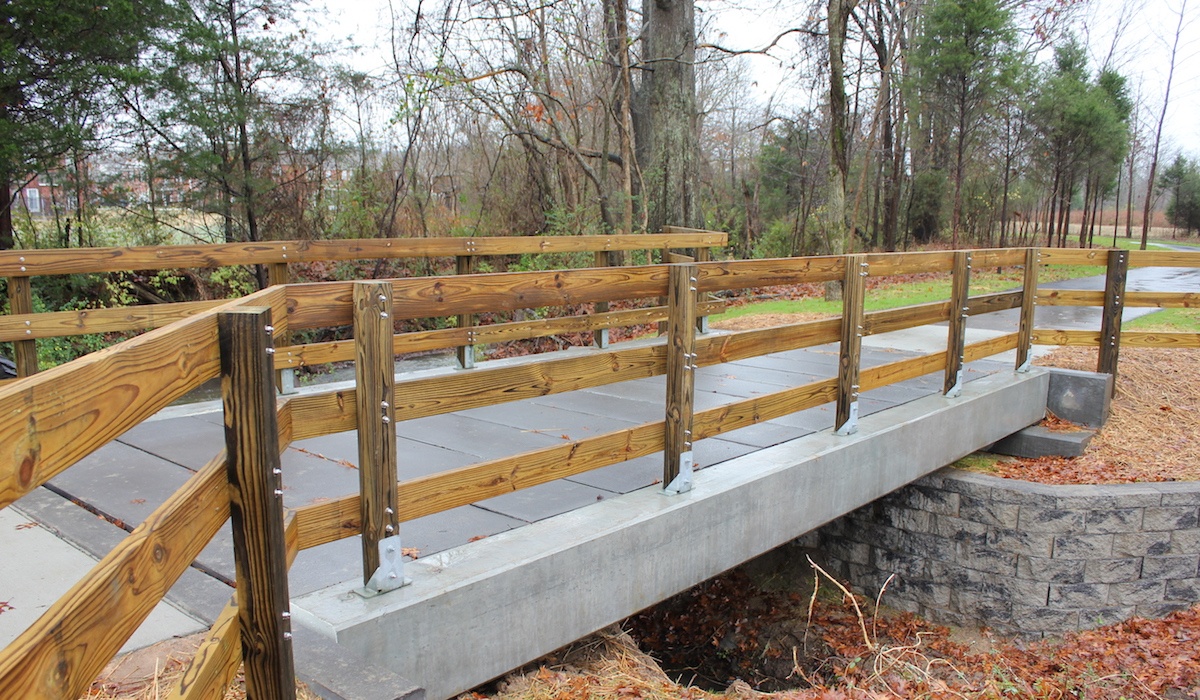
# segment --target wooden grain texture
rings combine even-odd
[[[680,473],[683,460],[691,460],[694,393],[696,323],[697,281],[698,267],[694,263],[671,265],[668,304],[664,452],[663,487],[671,486]]]
[[[1040,256],[1040,260],[1043,265],[1087,265],[1102,266],[1106,265],[1108,250],[1102,249],[1043,248],[1038,249]]]
[[[14,361],[18,378],[31,376],[37,373],[39,369],[36,341],[32,333],[22,333],[19,340],[13,343]],[[8,278],[9,308],[11,314],[23,316],[27,316],[33,314],[33,302],[31,281],[29,277],[18,276]]]
[[[26,700],[80,698],[107,663],[111,660],[230,516],[230,505],[224,452],[203,467],[112,550],[0,654],[0,697]]]
[[[1129,260],[1129,252],[1122,250],[1109,251],[1104,300],[1101,323],[1101,336],[1097,372],[1111,374],[1114,379],[1112,386],[1115,393],[1121,337],[1122,319],[1125,301],[1125,291]]]
[[[998,249],[980,249],[971,251],[976,269],[984,269],[996,267],[1005,267],[1024,266],[1028,252],[1036,249],[1014,248],[1000,248]]]
[[[237,581],[236,592],[243,667],[248,698],[295,698],[295,673],[290,637],[290,620],[280,460],[270,335],[271,311],[266,307],[246,307],[223,311],[218,315],[221,375],[234,558]]]
[[[219,614],[182,674],[171,687],[167,700],[223,700],[229,684],[233,681],[241,663],[240,633],[237,625],[238,611],[235,595]]]
[[[482,367],[470,372],[463,372],[398,382],[396,386],[396,420],[406,420],[598,386],[618,381],[655,376],[666,371],[666,350],[663,344],[626,350],[598,353],[490,368]],[[352,389],[292,397],[288,402],[295,424],[294,440],[354,429],[357,423],[356,392]]]
[[[966,321],[968,314],[969,283],[972,257],[970,253],[964,251],[955,253],[952,276],[952,294],[950,310],[947,346],[947,362],[945,371],[943,393],[949,395],[956,387],[960,387],[962,380],[963,352],[965,344]]]
[[[457,328],[464,332],[467,341],[455,348],[459,366],[463,368],[473,368],[475,363],[475,343],[473,327],[475,323],[475,318],[473,314],[466,313],[457,315],[456,322]],[[468,275],[475,272],[475,257],[468,255],[459,255],[456,259],[456,275]]]
[[[782,326],[736,332],[696,339],[697,363],[701,366],[709,366],[767,354],[814,346],[837,341],[840,337],[841,321],[839,317]]]
[[[156,304],[70,311],[36,313],[0,316],[0,342],[7,342],[24,338],[68,337],[83,334],[140,331],[159,327],[190,317],[229,302],[229,300],[217,300],[168,304]]]
[[[1129,347],[1174,348],[1195,348],[1200,347],[1200,334],[1194,333],[1164,333],[1123,331],[1121,338],[1121,345]]]
[[[872,276],[876,277],[907,274],[951,271],[954,253],[950,251],[933,251],[931,252],[899,253],[887,253],[867,254],[866,259]]]
[[[170,326],[158,329],[29,378],[0,385],[0,508],[9,504],[207,380],[219,375],[215,309]],[[229,304],[234,306],[246,303],[272,304],[282,314],[283,291],[268,289]]]
[[[697,288],[700,293],[707,293],[728,290],[839,280],[843,276],[844,262],[842,256],[820,256],[812,257],[701,263]]]
[[[1017,291],[999,292],[979,295],[971,297],[966,301],[967,316],[973,316],[1019,308],[1022,303],[1022,292]],[[977,263],[972,266],[978,269]]]
[[[355,284],[355,376],[357,415],[362,417],[357,428],[359,486],[361,502],[363,582],[365,586],[380,565],[379,542],[397,532],[398,521],[396,515],[397,449],[394,420],[395,382],[395,366],[392,348],[392,304],[389,284],[377,282],[360,282]]]
[[[1200,308],[1200,293],[1141,291],[1125,293],[1124,306],[1129,307],[1156,308]],[[1038,290],[1037,303],[1044,306],[1085,306],[1102,307],[1104,303],[1104,290],[1089,291],[1081,290]]]
[[[1099,331],[1081,331],[1046,329],[1035,329],[1033,333],[1033,344],[1038,345],[1053,345],[1098,347],[1101,337]]]
[[[1200,252],[1170,251],[1138,251],[1129,251],[1129,267],[1182,267],[1191,268],[1200,267]]]
[[[470,275],[392,280],[394,309],[398,319],[447,317],[456,315],[627,299],[657,297],[666,295],[667,267],[660,265],[650,266]],[[288,304],[290,329],[295,330],[352,324],[350,283],[331,282],[288,286],[289,295]]]
[[[861,344],[864,333],[864,310],[866,279],[870,273],[870,266],[865,255],[847,255],[842,288],[843,309],[841,326],[834,429],[839,432],[856,430],[854,423],[859,393],[859,374],[861,363]]]
[[[863,321],[864,335],[885,333],[944,321],[948,319],[950,306],[950,301],[933,302],[865,313]]]
[[[1040,306],[1103,306],[1103,291],[1055,289],[1038,289],[1036,295],[1036,304]]]
[[[1018,370],[1025,368],[1029,362],[1034,329],[1039,267],[1039,254],[1037,250],[1030,248],[1026,252],[1023,274],[1023,283],[1020,314],[1018,328],[1018,337],[1016,359],[1015,365]]]
[[[664,247],[724,247],[727,243],[727,233],[696,230],[678,233],[613,236],[573,236],[527,237],[523,236],[269,241],[251,243],[95,248],[49,249],[0,251],[0,276],[45,275],[182,268],[209,268],[239,265],[371,259],[450,257],[462,254],[493,255],[656,249]]]

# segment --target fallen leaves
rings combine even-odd
[[[8,611],[15,609],[8,601],[0,601],[0,615]]]

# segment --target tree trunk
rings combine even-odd
[[[828,39],[830,74],[830,157],[827,200],[829,223],[828,245],[832,254],[841,254],[849,251],[849,235],[846,224],[846,188],[849,166],[847,111],[847,103],[844,80],[844,48],[847,32],[847,23],[857,0],[828,0],[827,12],[829,32]]]
[[[647,228],[651,231],[661,231],[664,225],[700,227],[702,223],[698,199],[699,157],[695,80],[695,25],[693,0],[644,0],[644,70],[634,115],[636,146],[642,176]]]

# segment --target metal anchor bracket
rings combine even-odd
[[[856,433],[858,429],[859,409],[859,402],[856,399],[849,404],[849,415],[847,421],[834,433],[838,435],[847,436]]]
[[[668,495],[678,495],[690,491],[693,486],[694,464],[694,453],[690,450],[680,454],[680,467],[679,472],[669,485],[664,488],[664,493]]]
[[[380,561],[380,565],[368,581],[365,587],[354,590],[365,598],[373,597],[402,587],[411,584],[412,580],[403,575],[403,558],[400,535],[394,535],[382,539],[378,542]]]

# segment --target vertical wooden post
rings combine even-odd
[[[593,331],[593,339],[594,343],[598,348],[605,349],[609,347],[609,328],[598,328]],[[598,268],[609,266],[610,258],[608,251],[596,251],[594,254],[594,266]],[[594,303],[594,309],[595,313],[605,313],[609,311],[609,303],[604,301]]]
[[[33,304],[31,278],[26,276],[8,277],[8,285],[10,305],[10,314],[16,315],[33,313]],[[26,377],[39,372],[36,339],[13,341],[14,359],[18,377]]]
[[[944,382],[944,394],[949,397],[958,397],[961,393],[963,378],[963,368],[967,311],[971,262],[971,254],[964,251],[955,252],[952,274],[952,291],[947,348],[947,357]]]
[[[358,422],[357,426],[362,534],[363,576],[364,586],[370,587],[371,580],[381,566],[379,542],[398,533],[397,496],[397,448],[394,424],[394,403],[395,373],[393,347],[392,292],[390,284],[377,282],[356,282],[353,287],[356,364],[355,368]]]
[[[1035,248],[1028,248],[1026,252],[1022,301],[1016,358],[1016,371],[1028,371],[1030,365],[1030,356],[1035,318],[1035,307],[1038,279],[1040,252]]]
[[[669,273],[667,365],[666,372],[666,409],[664,447],[664,491],[674,495],[691,490],[693,465],[692,438],[694,396],[696,297],[697,265],[684,263],[671,265]]]
[[[295,698],[295,677],[292,651],[281,477],[274,387],[272,379],[271,310],[264,307],[244,307],[219,314],[218,323],[228,476],[231,496],[231,515],[237,584],[236,591],[244,671],[248,699]]]
[[[464,369],[472,369],[475,365],[475,355],[474,332],[468,330],[468,340],[467,344],[460,346],[456,350],[460,367]],[[473,274],[475,267],[475,258],[471,255],[461,255],[456,257],[456,274]],[[457,324],[459,328],[471,328],[474,324],[474,315],[470,314],[458,315]]]
[[[268,286],[276,286],[287,285],[290,281],[289,268],[287,262],[278,262],[267,264]],[[282,394],[292,394],[296,392],[295,385],[295,370],[289,367],[276,370],[275,378],[277,391]],[[290,335],[285,328],[276,334],[274,341],[276,348],[290,346]]]
[[[843,305],[835,422],[834,426],[836,434],[849,435],[857,431],[859,386],[859,374],[861,363],[861,345],[863,330],[866,278],[870,272],[864,254],[844,256],[845,264],[842,294]]]
[[[711,258],[711,249],[704,247],[700,247],[695,250],[695,260],[699,263],[709,262]],[[697,316],[696,328],[698,333],[705,334],[709,332],[708,321],[708,315]],[[698,295],[698,304],[701,298]]]
[[[1098,364],[1098,372],[1111,374],[1113,378],[1113,392],[1116,385],[1122,321],[1128,265],[1128,250],[1111,250],[1108,255],[1106,281]]]

